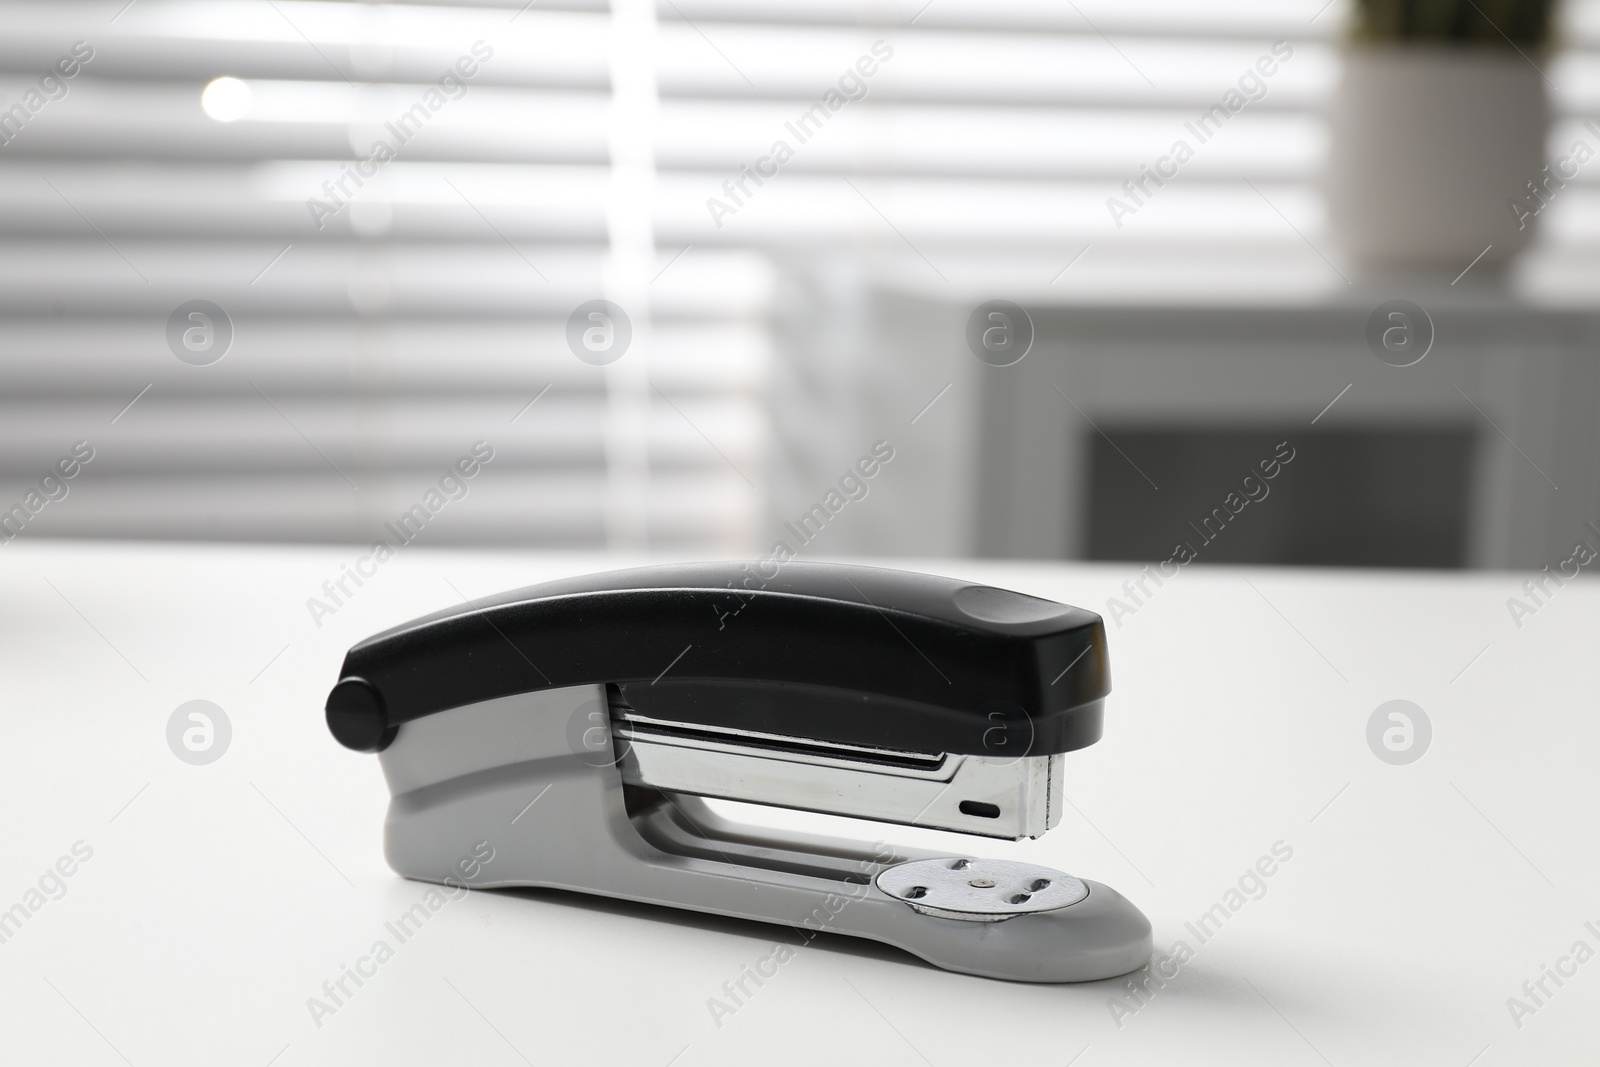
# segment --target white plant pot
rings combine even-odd
[[[1327,191],[1333,235],[1358,264],[1374,268],[1432,268],[1459,271],[1492,244],[1477,267],[1503,263],[1526,244],[1534,231],[1533,218],[1519,220],[1509,201],[1527,197],[1527,182],[1543,180],[1549,107],[1542,75],[1528,60],[1514,52],[1436,47],[1354,46],[1346,50],[1344,76],[1333,105]]]

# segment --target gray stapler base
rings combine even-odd
[[[381,758],[393,795],[385,824],[385,850],[390,867],[405,877],[440,883],[449,877],[477,888],[528,887],[556,888],[873,940],[893,945],[946,970],[998,979],[1038,982],[1092,981],[1121,975],[1145,965],[1151,955],[1151,924],[1133,904],[1110,887],[1084,879],[1089,895],[1070,906],[989,923],[927,916],[879,890],[872,881],[884,867],[911,860],[938,858],[940,853],[739,826],[721,818],[696,797],[637,791],[631,815],[620,772],[610,758],[596,758],[592,731],[606,729],[604,687],[584,686],[513,696],[464,707],[405,724]],[[466,878],[457,865],[486,842],[494,855]]]

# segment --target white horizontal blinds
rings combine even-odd
[[[803,247],[840,244],[919,285],[1048,291],[1098,301],[1234,298],[1299,300],[1345,284],[1317,251],[1330,248],[1319,178],[1328,142],[1324,109],[1336,84],[1349,4],[1319,0],[1196,4],[1165,0],[913,1],[876,4],[675,0],[672,18],[683,26],[685,46],[661,64],[663,120],[658,140],[663,233],[691,234],[707,223],[705,201],[738,168],[762,157],[775,137],[796,141],[785,129],[875,39],[895,50],[869,80],[865,99],[845,105],[715,232],[720,240]],[[1600,110],[1600,4],[1567,4],[1558,53],[1537,59],[1551,79],[1559,116],[1550,143],[1563,152],[1581,132],[1578,120]],[[1549,215],[1547,233],[1529,267],[1590,248],[1600,237],[1600,209],[1586,178]],[[1180,139],[1192,149],[1177,177],[1138,204],[1122,192],[1122,183],[1169,155]],[[1201,116],[1232,92],[1247,101],[1233,117],[1196,129]],[[690,62],[697,45],[727,57],[721,70]],[[1114,195],[1138,210],[1113,221],[1106,201]],[[1093,251],[1063,275],[1063,268],[1090,244]]]
[[[12,497],[74,438],[105,440],[72,502],[40,513],[39,531],[245,537],[357,537],[412,502],[474,439],[492,440],[497,456],[464,505],[444,511],[437,537],[558,545],[618,540],[729,549],[763,543],[764,387],[774,314],[805,317],[812,305],[778,295],[828,285],[827,316],[847,308],[849,287],[886,274],[932,290],[1055,293],[1086,300],[1298,299],[1342,284],[1314,248],[1327,240],[1317,179],[1327,139],[1322,110],[1334,85],[1346,0],[1073,0],[660,0],[606,6],[579,1],[407,4],[142,0],[104,3],[7,3],[0,38],[0,106],[20,102],[79,40],[94,56],[0,146],[0,479]],[[1566,4],[1562,51],[1545,62],[1562,116],[1550,140],[1563,151],[1600,104],[1600,2]],[[1600,213],[1587,172],[1540,219],[1545,232],[1529,266],[1555,289],[1589,284]],[[624,293],[640,321],[638,358],[597,370],[567,350],[564,321],[581,301]],[[362,158],[481,40],[488,47],[463,95],[448,94],[339,208],[325,189]],[[234,350],[210,368],[185,367],[166,349],[165,316],[184,300],[218,302],[235,321]],[[1177,177],[1115,227],[1105,202],[1183,138],[1195,149]],[[1244,89],[1254,99],[1204,143],[1187,129],[1283,40],[1294,50]],[[201,88],[226,74],[249,86],[248,109],[226,124],[201,109]],[[306,202],[312,196],[338,208],[317,230]],[[807,415],[779,435],[826,432]],[[838,324],[805,323],[827,342]]]
[[[713,85],[708,72],[662,65],[663,125],[658,139],[665,231],[706,226],[708,197],[737,169],[766,155],[774,138],[792,143],[794,156],[715,230],[722,240],[818,247],[846,244],[875,266],[939,289],[1044,287],[1088,244],[1102,246],[1057,287],[1068,291],[1085,276],[1126,299],[1166,295],[1158,274],[1211,285],[1218,256],[1256,264],[1263,283],[1282,279],[1274,255],[1310,271],[1327,270],[1318,258],[1303,264],[1298,237],[1242,180],[1248,176],[1295,218],[1319,212],[1311,184],[1324,142],[1319,109],[1336,72],[1329,41],[1343,15],[1338,6],[1314,21],[1321,3],[1044,3],[941,0],[872,5],[688,1],[676,7],[729,60]],[[1243,116],[1186,163],[1183,174],[1120,229],[1112,228],[1105,201],[1186,133],[1183,126],[1229,89],[1281,38],[1294,42]],[[847,102],[801,144],[792,124],[865,55],[878,60],[860,99]]]
[[[93,55],[0,149],[0,505],[19,499],[62,450],[85,438],[97,451],[65,499],[39,511],[26,534],[273,538],[366,538],[421,499],[481,439],[495,456],[438,512],[426,540],[551,546],[619,543],[729,551],[751,543],[764,435],[760,392],[771,275],[765,256],[737,247],[701,247],[677,261],[653,251],[649,196],[623,196],[616,153],[634,145],[629,165],[649,176],[650,129],[613,104],[616,17],[603,8],[139,1],[117,15],[118,4],[8,4],[0,39],[0,105],[17,101],[79,40]],[[612,367],[583,363],[567,348],[566,318],[582,301],[617,298],[636,320],[635,349]],[[218,303],[233,322],[232,349],[210,367],[180,363],[164,336],[169,311],[194,298]],[[241,79],[249,93],[241,115],[221,123],[202,107],[201,89],[221,75]],[[369,160],[360,188],[348,174],[354,160]],[[393,160],[372,162],[378,140],[394,148]],[[617,204],[638,201],[632,222]]]

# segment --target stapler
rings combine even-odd
[[[1150,959],[1152,926],[1131,902],[1106,885],[1033,864],[758,828],[719,815],[703,798],[731,800],[1009,840],[1040,836],[1061,818],[1066,754],[1099,740],[1109,680],[1104,624],[1093,612],[1003,589],[909,572],[817,562],[662,565],[550,582],[434,613],[351,647],[325,706],[329,731],[348,749],[377,753],[391,794],[385,828],[386,860],[402,876],[436,883],[458,858],[487,843],[495,850],[473,887],[547,887],[874,939],[952,971],[1008,980],[1069,983],[1132,972]]]

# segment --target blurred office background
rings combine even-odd
[[[0,506],[17,501],[80,439],[95,456],[17,536],[367,542],[415,505],[480,440],[495,456],[417,535],[418,544],[646,548],[703,557],[764,553],[880,440],[895,456],[816,536],[807,553],[1163,560],[1185,538],[1209,561],[1388,566],[1545,566],[1600,538],[1600,419],[1600,161],[1543,190],[1529,244],[1393,264],[1358,249],[1328,209],[1332,114],[1356,8],[1340,0],[551,0],[429,4],[286,0],[10,2],[1,5],[0,170]],[[1600,138],[1583,123],[1600,113],[1600,1],[1560,5],[1548,42],[1502,50],[1551,111],[1525,122],[1551,161]],[[966,341],[973,309],[998,298],[1027,310],[1032,348],[1011,367],[979,361]],[[1399,298],[1424,308],[1433,345],[1419,363],[1380,357],[1367,338],[1373,312]],[[588,363],[568,343],[573,310],[602,298],[626,311],[632,340],[614,363]],[[169,344],[168,317],[197,299],[222,308],[232,332],[222,359],[196,366]],[[1195,529],[1284,441],[1295,457],[1213,543]],[[1255,70],[1244,105],[1202,141],[1186,127]],[[336,187],[405,114],[419,115],[391,159]],[[1182,138],[1195,150],[1166,184],[1126,187]],[[1514,219],[1520,180],[1494,196],[1495,226]],[[1488,136],[1509,120],[1463,105]],[[794,157],[763,165],[783,139]]]

